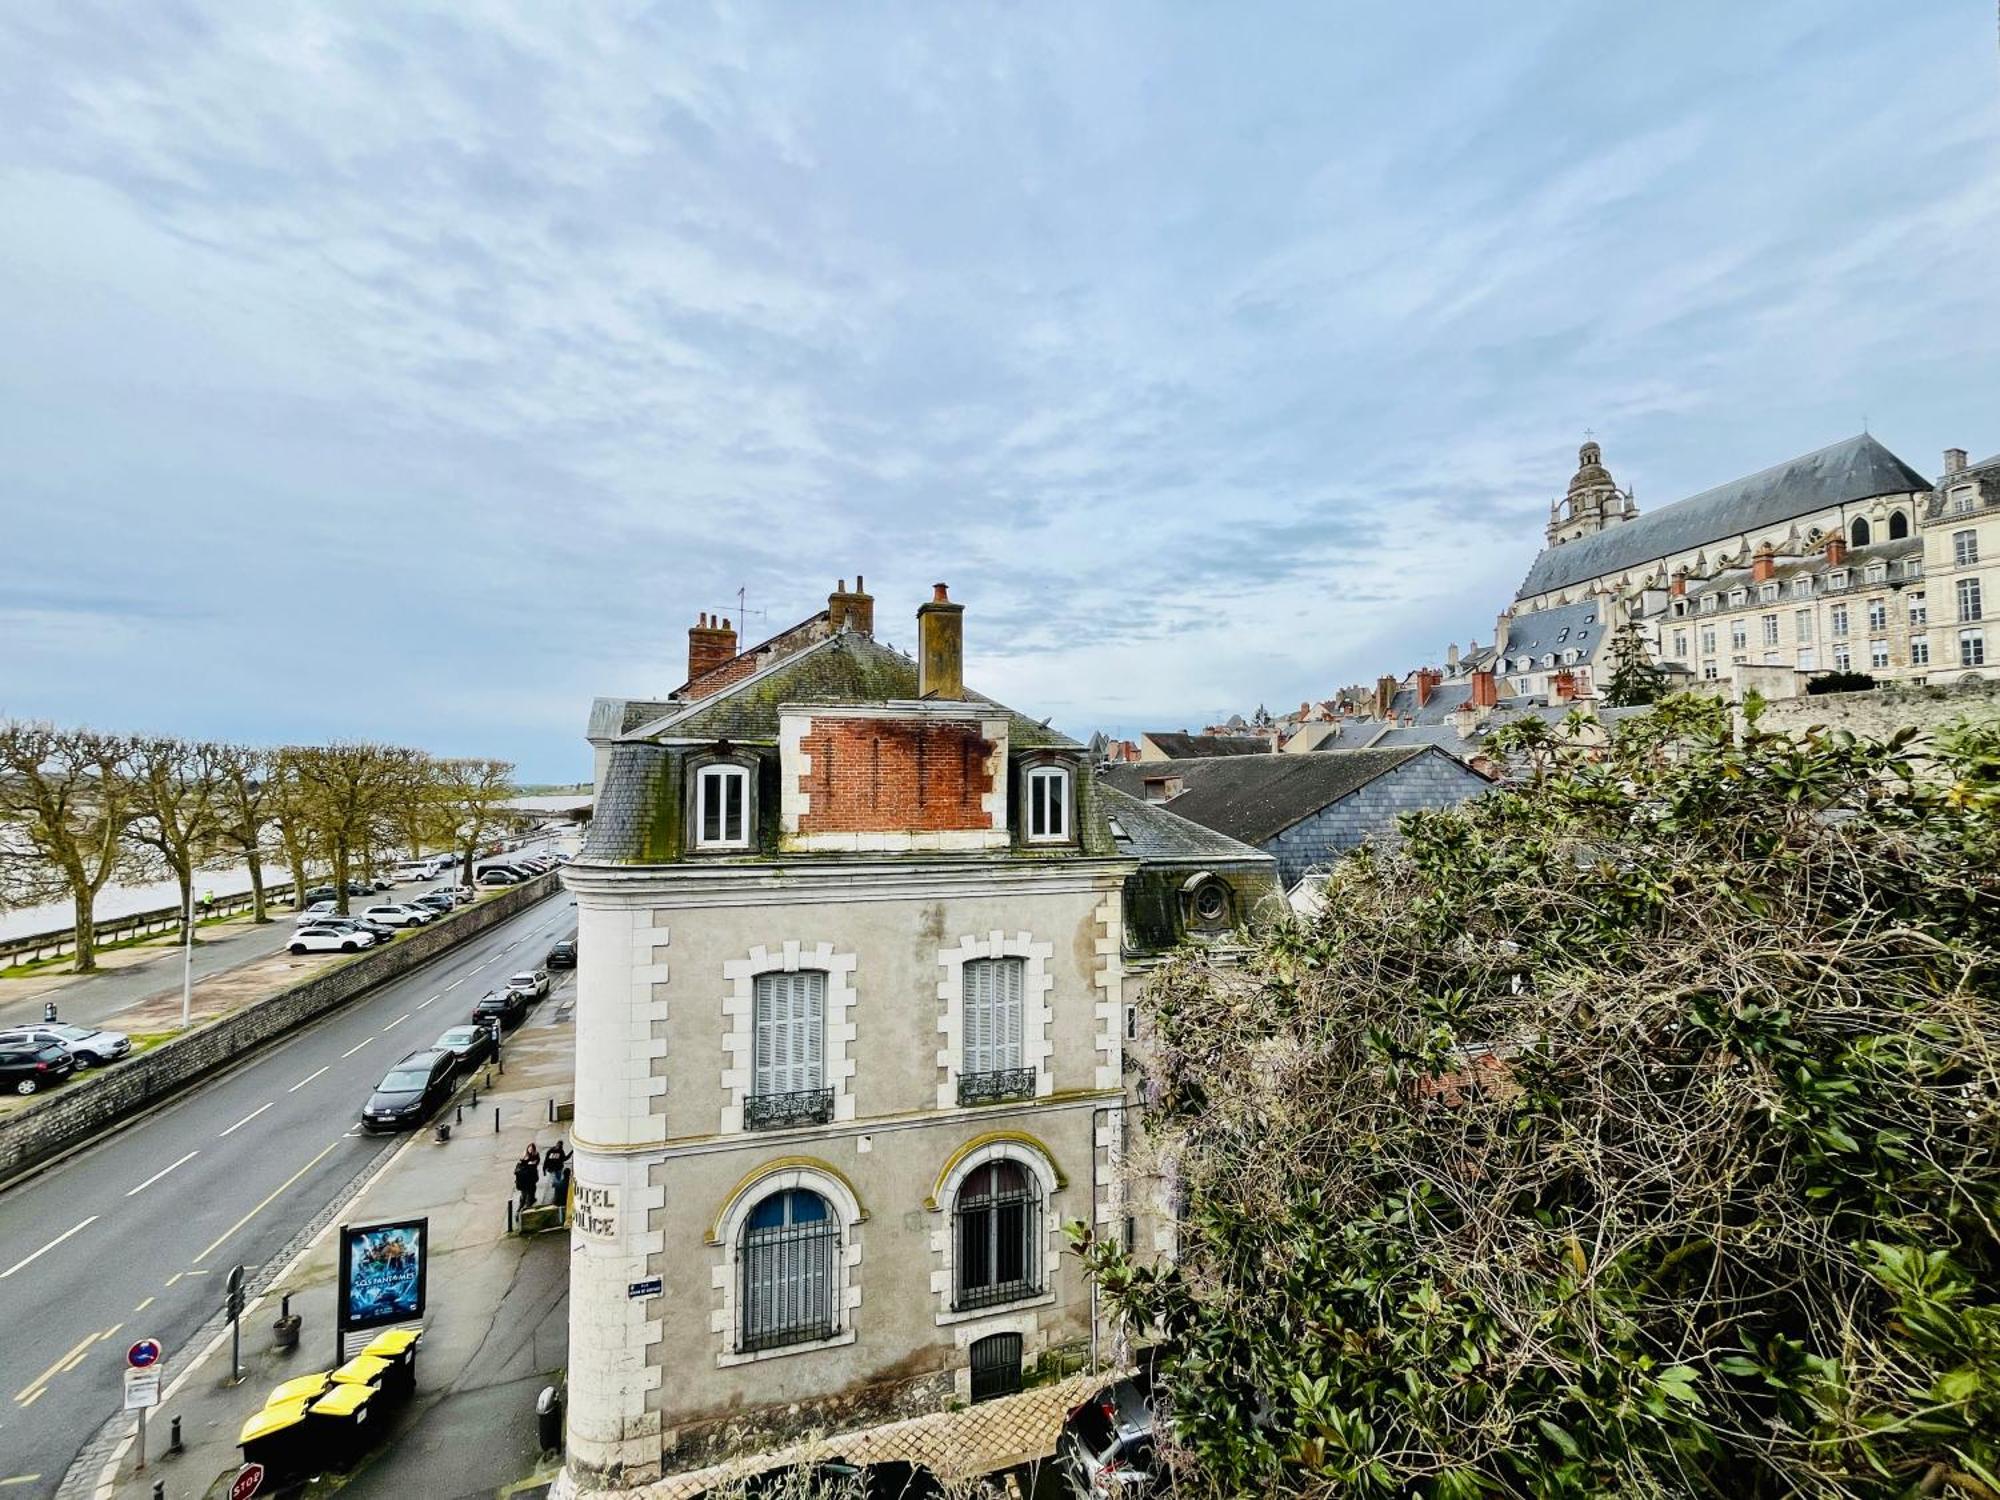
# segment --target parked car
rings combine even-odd
[[[549,992],[551,980],[548,972],[543,968],[514,974],[508,978],[504,987],[525,994],[530,1001],[543,999]]]
[[[551,947],[545,961],[548,968],[576,968],[578,947],[575,939],[560,940]]]
[[[442,891],[432,891],[412,898],[411,904],[428,909],[440,915],[446,914],[455,909],[457,903],[456,899],[451,893]]]
[[[312,903],[299,912],[296,921],[298,925],[308,925],[314,922],[337,915],[337,903],[333,897]]]
[[[385,1075],[362,1109],[361,1122],[364,1131],[391,1130],[419,1125],[447,1099],[460,1068],[454,1051],[434,1048],[410,1053]]]
[[[451,1051],[458,1059],[461,1071],[474,1067],[492,1056],[494,1049],[490,1029],[483,1025],[465,1024],[452,1027],[440,1035],[435,1044],[436,1048]]]
[[[469,884],[457,884],[447,888],[455,902],[461,905],[470,904],[479,898],[476,888]]]
[[[315,926],[296,931],[288,945],[288,951],[295,955],[311,952],[355,952],[374,946],[377,940],[372,933],[352,926],[345,927]]]
[[[324,884],[309,888],[305,893],[305,901],[309,904],[321,902],[331,903],[336,900],[339,894],[338,890],[332,884]]]
[[[490,991],[478,1001],[473,1012],[473,1021],[482,1023],[497,1017],[504,1028],[514,1026],[524,1018],[529,1002],[527,997],[509,988],[503,988],[496,991]]]
[[[58,1023],[38,1023],[0,1030],[0,1046],[26,1042],[39,1047],[54,1044],[63,1047],[81,1069],[107,1064],[128,1055],[132,1049],[130,1039],[125,1033]]]
[[[395,928],[427,925],[436,915],[425,909],[410,904],[396,903],[380,903],[364,909],[361,918]]]
[[[1155,1451],[1154,1414],[1145,1390],[1134,1380],[1120,1379],[1070,1411],[1057,1441],[1056,1462],[1077,1495],[1135,1497],[1148,1493],[1152,1486]]]
[[[22,1095],[31,1095],[68,1078],[77,1068],[76,1060],[61,1046],[54,1043],[41,1044],[21,1043],[0,1043],[0,1086]]]
[[[490,888],[507,887],[520,883],[519,877],[508,871],[496,868],[489,868],[481,871],[477,879],[477,885]]]
[[[350,897],[366,897],[374,895],[374,887],[369,883],[356,878],[348,880],[347,893]]]

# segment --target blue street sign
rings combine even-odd
[[[164,1354],[160,1341],[150,1338],[144,1338],[132,1344],[128,1350],[128,1365],[135,1369],[145,1369],[158,1363]]]

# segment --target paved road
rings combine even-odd
[[[180,986],[182,969],[181,949],[161,947],[149,960],[78,977],[12,1000],[5,998],[6,984],[0,984],[0,1027],[42,1020],[45,1002],[55,1001],[61,1019],[72,1024],[117,1027],[119,1014],[146,1000]],[[232,930],[225,936],[198,936],[193,955],[193,971],[197,986],[205,978],[275,954],[288,943],[294,924],[294,912],[290,906],[273,906],[274,921],[264,926]],[[368,898],[350,897],[350,910],[357,912],[372,903],[405,899],[446,885],[445,880],[398,885]],[[546,839],[531,842],[523,852],[536,852],[548,846]],[[479,858],[476,869],[504,860],[507,856]]]
[[[230,1266],[260,1266],[316,1217],[362,1169],[401,1140],[360,1136],[352,1123],[373,1084],[398,1058],[466,1019],[481,994],[514,971],[539,963],[551,942],[575,931],[573,900],[560,890],[552,896],[83,1153],[0,1196],[0,1496],[50,1496],[74,1455],[118,1405],[125,1348],[139,1336],[159,1337],[168,1346],[168,1381],[194,1332],[218,1307]],[[309,1339],[331,1339],[323,1328],[305,1330]]]

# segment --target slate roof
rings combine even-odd
[[[1432,752],[1428,746],[1406,748],[1342,750],[1251,757],[1236,756],[1138,764],[1111,768],[1102,777],[1108,786],[1143,798],[1145,780],[1166,775],[1181,777],[1185,789],[1165,805],[1176,814],[1251,844],[1260,844],[1419,755]]]
[[[669,712],[626,732],[635,738],[700,741],[775,742],[777,735],[780,704],[882,703],[917,699],[918,675],[915,661],[859,632],[844,632],[823,639],[693,703],[665,705]],[[1082,748],[1066,736],[968,690],[965,700],[971,713],[999,711],[1010,715],[1010,748]]]
[[[586,735],[591,740],[614,739],[636,727],[674,709],[677,705],[669,701],[651,700],[634,700],[600,697],[593,700]]]
[[[1580,660],[1588,661],[1612,627],[1606,618],[1609,601],[1599,596],[1564,605],[1523,612],[1507,621],[1504,655],[1558,655],[1570,648],[1581,652]]]
[[[1162,732],[1148,732],[1145,737],[1167,757],[1174,760],[1202,757],[1218,757],[1271,754],[1272,746],[1262,737],[1210,736]]]
[[[1428,702],[1419,706],[1417,689],[1413,686],[1400,689],[1393,695],[1390,707],[1394,715],[1413,717],[1418,724],[1440,724],[1446,722],[1458,708],[1471,700],[1472,684],[1468,681],[1440,682],[1433,690]]]
[[[1148,862],[1196,861],[1273,863],[1272,857],[1253,846],[1184,818],[1161,805],[1151,803],[1107,784],[1100,789],[1104,812],[1112,821],[1114,839],[1119,850]]]
[[[1379,750],[1433,747],[1455,754],[1462,753],[1467,742],[1454,726],[1447,723],[1388,728],[1370,742],[1370,751]]]
[[[1543,550],[1533,563],[1517,598],[1563,588],[1600,576],[1645,567],[1677,553],[1703,547],[1813,511],[1888,494],[1930,491],[1931,482],[1865,433],[1679,501],[1587,537]]]

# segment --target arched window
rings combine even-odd
[[[1857,517],[1851,524],[1850,531],[1851,545],[1858,546],[1868,545],[1871,539],[1871,530],[1868,522],[1865,517]]]
[[[958,1190],[954,1206],[954,1311],[989,1306],[1037,1295],[1042,1289],[1041,1245],[1043,1204],[1039,1183],[1020,1163],[1003,1159],[986,1163],[968,1174]]]
[[[1888,523],[1888,539],[1895,540],[1907,538],[1909,534],[1909,520],[1904,512],[1898,510],[1891,513]]]
[[[761,1199],[744,1222],[738,1253],[739,1348],[746,1352],[830,1338],[836,1331],[836,1265],[840,1242],[840,1227],[826,1199],[807,1189],[788,1189]]]

